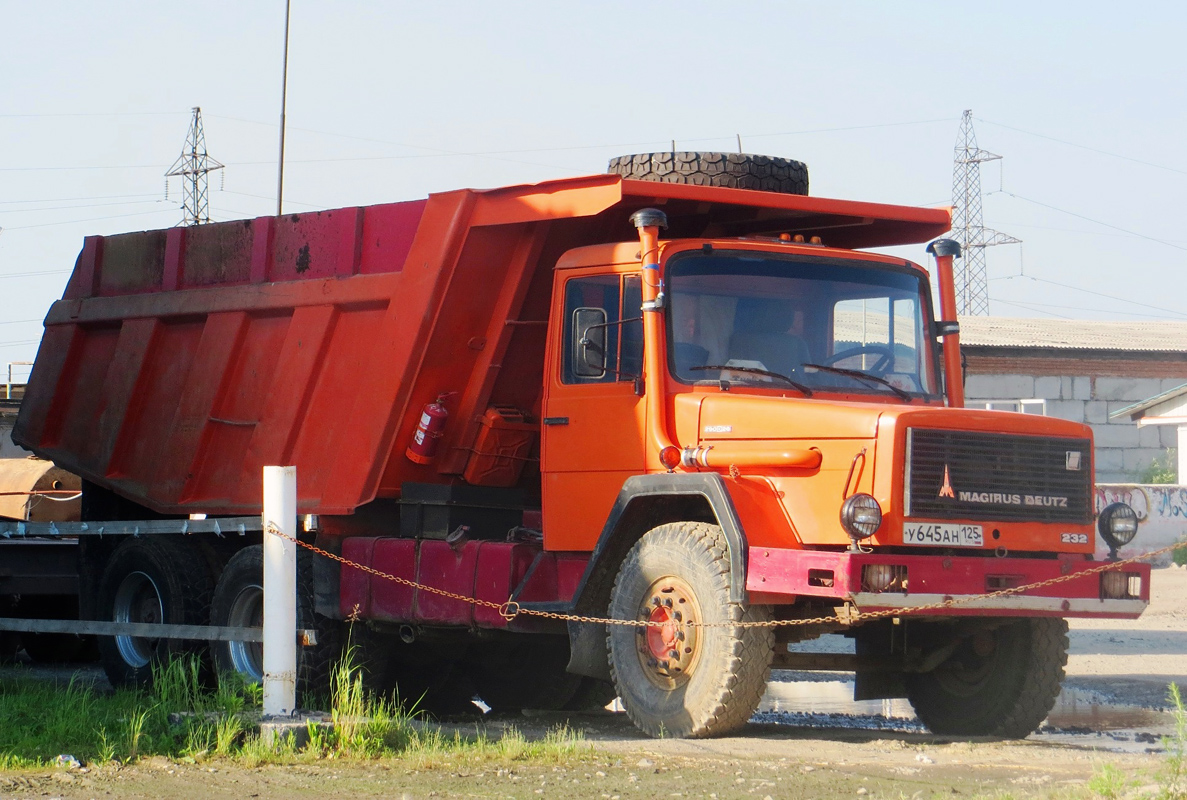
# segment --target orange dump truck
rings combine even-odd
[[[261,466],[296,465],[305,539],[345,562],[316,557],[300,564],[299,627],[318,630],[318,645],[301,649],[302,674],[316,678],[334,656],[350,620],[374,685],[442,712],[465,708],[476,695],[494,709],[599,707],[617,694],[633,722],[652,735],[710,737],[744,725],[760,702],[771,667],[855,670],[859,698],[905,696],[936,733],[1025,736],[1044,719],[1060,687],[1067,646],[1065,617],[1136,618],[1148,602],[1149,568],[1093,571],[1096,529],[1117,547],[1137,530],[1132,510],[1117,504],[1093,519],[1093,437],[1085,425],[1029,415],[964,409],[952,279],[953,241],[933,241],[942,314],[934,314],[927,270],[868,248],[929,242],[949,229],[948,211],[809,197],[803,164],[759,156],[669,153],[616,158],[609,174],[494,189],[447,192],[408,202],[86,239],[63,299],[51,308],[14,440],[84,479],[83,524],[108,536],[79,536],[79,604],[91,620],[246,626],[260,621],[261,531],[233,523],[261,513]],[[126,635],[105,637],[100,648],[112,682],[136,681],[178,642]],[[213,662],[257,678],[261,671],[259,644],[216,640]],[[855,638],[855,654],[796,654],[787,645],[834,631]]]

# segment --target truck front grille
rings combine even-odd
[[[1091,440],[950,430],[909,429],[908,433],[905,503],[907,516],[946,519],[1001,520],[1088,523],[1093,519]]]

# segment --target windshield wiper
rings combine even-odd
[[[856,370],[805,362],[804,367],[813,368],[818,370],[851,377],[861,380],[867,380],[890,389],[901,398],[909,402],[912,400],[912,395],[883,378]]]
[[[690,367],[691,371],[727,370],[773,377],[784,381],[794,388],[800,391],[807,397],[811,397],[813,393],[812,389],[796,381],[785,375],[763,369],[751,367],[723,365],[708,365]]]

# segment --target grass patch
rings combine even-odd
[[[1171,683],[1168,688],[1168,696],[1174,721],[1174,733],[1161,737],[1166,756],[1155,776],[1157,788],[1155,792],[1132,790],[1138,781],[1127,777],[1112,764],[1098,764],[1088,785],[1093,797],[1111,800],[1122,798],[1133,798],[1137,800],[1187,800],[1187,708],[1178,685]]]
[[[49,767],[59,754],[69,754],[85,764],[126,763],[146,756],[161,756],[190,763],[229,758],[245,766],[331,759],[367,760],[397,758],[418,769],[462,761],[469,764],[523,762],[559,763],[593,752],[578,733],[566,727],[556,728],[541,739],[530,741],[515,729],[493,739],[476,727],[474,734],[444,733],[436,727],[416,724],[415,716],[391,701],[371,695],[366,691],[352,650],[332,675],[330,691],[332,728],[310,728],[308,744],[298,749],[289,738],[266,746],[254,730],[261,712],[262,689],[232,676],[221,679],[213,689],[203,683],[201,664],[195,658],[176,660],[154,671],[153,688],[97,692],[91,685],[73,680],[67,687],[27,677],[0,678],[0,769]]]

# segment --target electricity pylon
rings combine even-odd
[[[191,226],[210,222],[208,200],[208,173],[225,168],[223,164],[207,154],[200,107],[194,107],[192,120],[184,147],[181,154],[167,173],[166,177],[178,176],[182,178],[184,201],[182,208],[184,217],[180,224]]]
[[[953,182],[953,237],[961,243],[963,257],[954,278],[958,313],[962,315],[987,315],[989,311],[988,280],[984,248],[995,245],[1021,243],[1018,238],[983,227],[982,199],[979,164],[1003,158],[978,147],[973,127],[971,110],[964,110],[955,151]]]

